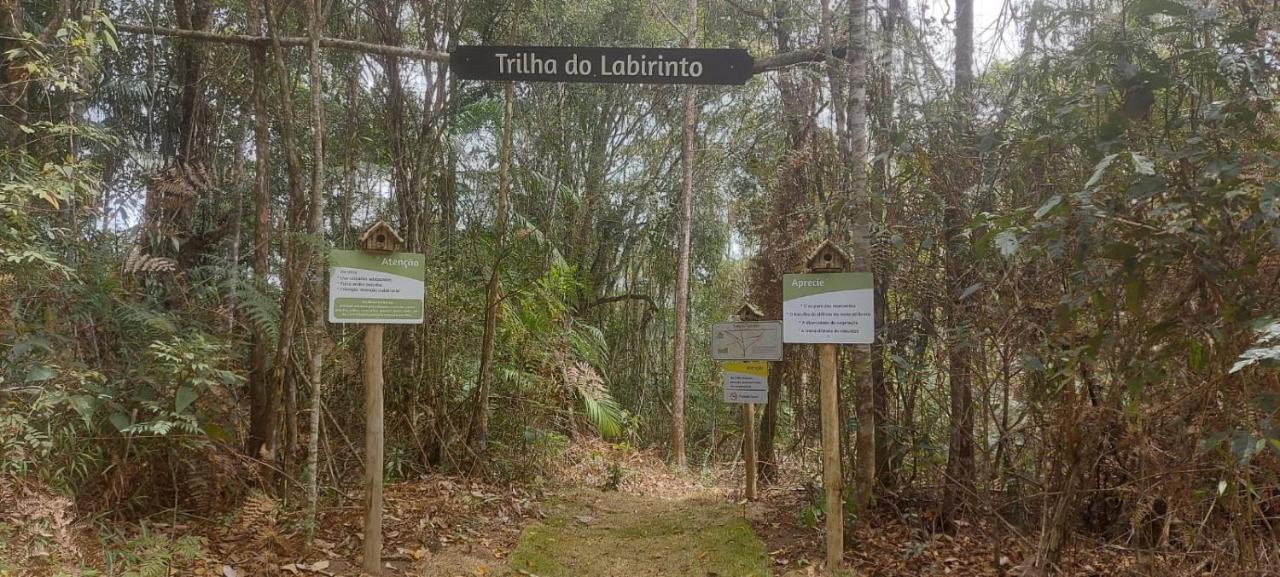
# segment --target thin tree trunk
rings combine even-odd
[[[870,267],[872,257],[866,240],[869,227],[866,214],[871,205],[866,167],[867,143],[866,93],[867,77],[866,0],[849,0],[849,48],[847,56],[849,69],[848,134],[850,191],[852,196],[840,220],[853,228],[855,259],[863,270]],[[872,377],[862,362],[857,363],[855,415],[858,423],[855,441],[856,455],[855,482],[853,498],[855,506],[864,511],[870,504],[876,477],[876,455],[875,434],[877,423],[873,398]],[[859,347],[860,354],[870,357],[871,347]],[[851,214],[860,214],[855,225]],[[859,210],[851,211],[856,206]]]
[[[963,196],[971,179],[966,157],[967,146],[962,146],[959,160],[953,160],[949,169],[951,176],[945,187],[944,230],[947,245],[945,268],[949,288],[948,333],[951,338],[948,347],[951,422],[942,519],[948,526],[971,493],[975,474],[974,457],[972,383],[969,336],[960,330],[972,314],[972,299],[959,298],[972,279],[969,240],[962,233],[966,220]],[[972,56],[973,48],[973,0],[957,0],[955,68],[955,105],[958,122],[958,139],[967,143],[973,84]]]
[[[312,285],[311,359],[310,363],[311,399],[309,415],[309,440],[307,464],[308,478],[307,505],[307,538],[308,544],[314,536],[318,501],[318,464],[323,363],[326,327],[324,311],[326,307],[324,285],[322,278],[324,268],[319,259],[314,259],[316,264]],[[310,236],[318,242],[323,237],[322,222],[324,211],[324,196],[323,192],[325,161],[323,141],[324,129],[323,102],[323,80],[320,63],[320,44],[322,21],[319,0],[309,0],[307,6],[311,44],[309,56],[312,127],[312,153],[313,157],[308,230]]]
[[[877,130],[877,160],[873,169],[880,198],[889,203],[896,196],[891,172],[893,159],[892,131],[894,126],[895,102],[893,76],[895,71],[894,60],[894,43],[899,14],[902,9],[902,0],[889,0],[888,9],[882,22],[880,64],[881,79],[876,118]],[[873,401],[877,427],[875,433],[877,486],[890,489],[896,485],[895,465],[891,460],[891,441],[887,433],[889,396],[884,368],[885,360],[884,345],[878,342],[872,345],[871,371],[872,375]],[[886,326],[888,321],[889,268],[877,261],[874,292],[875,321],[877,326]]]
[[[499,182],[496,201],[495,242],[496,252],[486,291],[486,305],[478,384],[468,443],[474,456],[481,457],[486,454],[489,429],[489,400],[493,369],[497,319],[499,312],[501,262],[505,248],[505,238],[508,221],[511,153],[514,107],[514,84],[509,82],[504,86],[504,114],[500,147]]]
[[[675,330],[673,346],[672,457],[674,464],[682,467],[686,465],[684,412],[685,406],[686,351],[691,233],[691,201],[694,174],[693,141],[696,124],[696,88],[689,84],[685,89],[683,105],[682,144],[683,183],[679,200],[680,223],[675,303]],[[688,0],[687,9],[686,47],[692,48],[697,46],[697,0]]]
[[[285,256],[283,318],[272,379],[286,392],[286,450],[292,450],[296,445],[296,419],[290,398],[292,394],[292,358],[295,336],[302,324],[302,304],[305,278],[309,267],[309,247],[295,230],[291,232]],[[265,0],[265,13],[272,44],[282,115],[281,126],[282,144],[285,151],[289,186],[288,222],[295,223],[301,220],[305,201],[302,189],[302,171],[293,128],[294,114],[291,97],[291,91],[283,48],[277,40],[280,31],[271,0]]]
[[[775,444],[778,411],[781,399],[783,374],[786,361],[773,364],[767,378],[768,388],[768,398],[759,424],[758,447],[758,478],[761,485],[772,483],[776,479]]]
[[[849,131],[850,126],[845,118],[852,109],[845,106],[845,82],[848,72],[841,69],[840,64],[835,55],[833,25],[834,16],[829,0],[823,0],[821,4],[822,16],[820,30],[821,43],[827,47],[826,66],[831,95],[832,108],[834,115],[834,124],[836,128],[836,139],[842,162],[850,162],[851,147],[853,136]],[[846,50],[846,58],[854,57]],[[849,70],[852,70],[852,60],[850,60]],[[853,43],[853,39],[850,35],[850,47]],[[850,84],[850,90],[856,88]],[[850,10],[854,9],[851,3]]]
[[[250,53],[252,72],[252,103],[254,114],[255,193],[255,215],[253,274],[257,287],[266,286],[269,268],[271,226],[270,217],[271,196],[270,192],[269,131],[265,94],[267,88],[265,47],[254,47]],[[250,391],[250,423],[246,452],[250,457],[261,458],[274,455],[278,391],[277,382],[271,378],[269,363],[271,342],[264,330],[254,330],[253,336],[249,385]],[[259,0],[249,0],[247,4],[247,33],[255,36],[261,34],[261,17]]]

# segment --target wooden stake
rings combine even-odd
[[[843,560],[843,509],[841,463],[836,367],[836,344],[820,344],[819,349],[820,375],[820,394],[823,464],[823,480],[826,502],[826,570],[828,575],[838,575]]]
[[[839,575],[843,559],[843,511],[839,413],[837,375],[837,351],[835,343],[819,344],[821,430],[823,461],[823,483],[825,491],[826,517],[826,575]],[[849,256],[828,239],[821,243],[807,259],[807,270],[812,273],[836,273],[844,271],[850,263]]]
[[[381,574],[383,479],[384,433],[383,402],[383,336],[384,326],[380,324],[369,324],[366,329],[364,340],[363,380],[365,385],[366,444],[364,520],[364,548],[363,567],[365,572],[375,576]]]
[[[754,422],[754,404],[748,403],[742,406],[743,418],[744,436],[743,440],[744,446],[743,454],[746,461],[746,500],[755,500],[757,496],[757,464]]]

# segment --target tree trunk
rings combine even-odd
[[[253,272],[257,287],[266,287],[269,268],[271,225],[270,217],[271,195],[270,190],[269,131],[265,92],[267,88],[265,47],[255,47],[249,52],[252,71],[252,102],[254,117],[255,188],[254,192],[255,214]],[[274,455],[278,392],[277,382],[273,380],[270,371],[270,349],[272,345],[264,330],[253,330],[249,385],[250,393],[250,421],[246,454],[257,459]],[[261,17],[259,0],[249,0],[247,4],[247,35],[261,35]]]
[[[312,307],[310,361],[311,400],[309,413],[307,517],[307,541],[314,537],[318,500],[318,465],[323,362],[326,336],[325,297],[322,260],[316,257],[312,282]],[[325,162],[324,142],[323,85],[319,54],[322,22],[320,0],[309,0],[307,6],[311,44],[309,57],[312,128],[312,156],[311,193],[308,224],[309,235],[318,243],[323,237],[322,221],[325,197],[323,193]]]
[[[866,93],[867,79],[866,0],[849,0],[848,90],[849,94],[847,117],[849,189],[852,196],[847,203],[840,222],[852,228],[855,260],[863,270],[870,268],[872,256],[867,242],[869,226],[866,215],[871,206],[866,167],[867,143]],[[854,505],[860,510],[865,510],[870,504],[876,477],[875,434],[877,423],[873,400],[872,377],[860,361],[857,365],[855,414],[858,423],[855,442],[857,460],[855,470]],[[858,353],[870,357],[871,347],[858,347]],[[864,215],[855,218],[851,218],[853,214]]]
[[[508,218],[511,155],[514,106],[514,84],[509,82],[504,86],[504,113],[500,148],[499,183],[496,202],[495,239],[496,251],[486,290],[486,303],[478,384],[468,443],[473,455],[478,458],[486,454],[489,429],[489,400],[493,369],[493,362],[500,295],[500,276]]]
[[[203,162],[205,149],[204,117],[207,113],[203,98],[204,88],[203,69],[207,48],[195,40],[182,40],[177,43],[177,73],[180,89],[177,95],[178,100],[176,108],[178,115],[174,133],[178,138],[177,146],[173,153],[178,159],[189,162]],[[174,8],[179,27],[189,30],[206,30],[214,4],[210,0],[174,0]]]
[[[675,304],[675,330],[673,348],[672,456],[673,462],[680,467],[686,466],[684,412],[685,404],[686,352],[691,232],[691,201],[694,174],[693,141],[696,126],[695,87],[689,84],[685,89],[683,105],[682,144],[683,183],[679,200],[679,228]],[[688,0],[687,9],[686,47],[692,48],[697,46],[697,0]]]
[[[309,265],[309,246],[296,231],[287,231],[288,237],[284,268],[284,297],[282,321],[272,378],[286,394],[286,451],[292,450],[296,445],[296,417],[289,401],[293,381],[292,360],[295,336],[302,324],[304,284]],[[290,86],[283,48],[278,40],[280,32],[271,0],[266,0],[264,8],[272,44],[282,115],[281,123],[282,147],[285,151],[289,186],[288,220],[286,224],[302,222],[303,208],[306,203],[302,189],[302,173],[293,126],[294,117]]]
[[[894,126],[895,102],[893,75],[895,71],[893,50],[898,18],[902,8],[902,0],[889,0],[888,9],[882,22],[880,64],[881,81],[876,109],[877,159],[873,170],[879,197],[884,202],[892,202],[896,194],[891,173],[893,157],[892,132]],[[877,426],[875,433],[877,486],[892,489],[896,484],[895,464],[891,461],[891,440],[887,434],[889,393],[885,376],[885,360],[884,345],[878,342],[872,345],[871,371],[873,402]],[[874,311],[876,326],[886,326],[888,322],[889,267],[875,261]]]
[[[785,361],[773,364],[768,375],[768,396],[764,411],[759,424],[758,447],[757,456],[759,463],[757,471],[759,481],[762,485],[772,483],[776,478],[777,466],[775,460],[775,439],[777,427],[777,419],[782,390],[782,384]]]
[[[972,492],[975,472],[974,461],[973,414],[971,365],[972,337],[963,330],[972,315],[973,298],[961,299],[964,290],[973,280],[969,239],[962,234],[967,219],[964,207],[964,194],[972,180],[967,160],[969,124],[973,84],[972,58],[973,46],[973,0],[957,0],[955,68],[955,106],[958,123],[958,140],[965,142],[958,159],[952,160],[949,167],[950,179],[945,185],[944,231],[947,246],[945,267],[950,302],[948,308],[948,353],[950,396],[950,433],[942,520],[949,525]]]

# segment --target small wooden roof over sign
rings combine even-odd
[[[736,312],[737,317],[742,321],[755,321],[764,320],[764,313],[754,305],[750,303],[744,303]]]
[[[403,239],[388,223],[380,220],[363,233],[359,239],[363,249],[374,251],[384,251],[393,252],[399,248],[403,243]]]
[[[852,264],[852,259],[835,243],[828,239],[819,244],[811,253],[806,260],[806,266],[812,272],[831,272],[847,270]]]

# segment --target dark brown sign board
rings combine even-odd
[[[744,49],[563,47],[515,46],[457,46],[450,54],[450,66],[458,78],[468,80],[659,84],[741,85],[753,75],[754,59]]]

